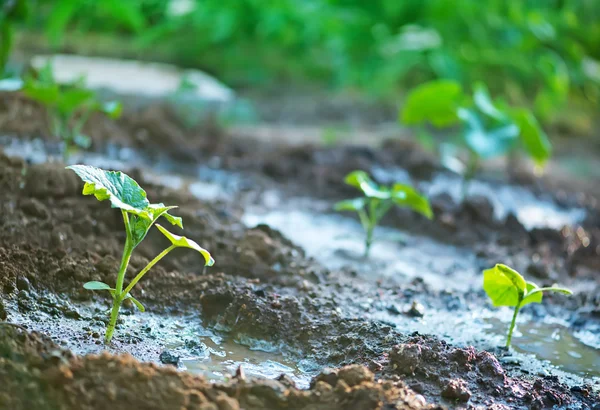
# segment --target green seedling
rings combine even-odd
[[[409,93],[400,115],[400,121],[404,124],[417,126],[417,137],[425,147],[432,147],[434,143],[426,127],[430,126],[440,129],[462,128],[455,137],[448,137],[444,144],[459,148],[466,152],[467,158],[459,170],[455,165],[455,157],[449,158],[442,157],[442,161],[451,168],[462,172],[465,183],[463,187],[464,191],[482,163],[496,157],[512,155],[519,151],[523,151],[541,168],[551,156],[551,145],[548,138],[531,112],[527,109],[510,107],[505,104],[492,100],[485,86],[481,83],[475,86],[472,96],[465,94],[459,83],[449,80],[438,80],[421,85]],[[440,152],[455,152],[457,149],[445,149]]]
[[[430,219],[434,216],[428,200],[413,188],[409,186],[397,183],[390,187],[384,186],[380,186],[373,181],[365,171],[353,171],[346,176],[345,183],[358,189],[363,193],[363,197],[341,201],[335,204],[334,209],[337,211],[356,211],[366,234],[365,243],[365,257],[368,257],[373,240],[373,235],[375,227],[384,216],[394,205],[411,209]]]
[[[507,266],[502,264],[497,264],[492,268],[483,271],[483,287],[495,307],[505,306],[514,307],[514,312],[508,334],[506,344],[506,348],[510,347],[513,331],[515,327],[517,316],[521,308],[530,303],[542,303],[543,292],[558,292],[567,295],[572,295],[572,291],[568,289],[556,286],[548,287],[539,287],[535,284],[524,279],[518,272]]]
[[[55,80],[51,64],[47,64],[35,77],[31,76],[25,80],[23,91],[26,96],[44,105],[47,109],[50,119],[52,134],[63,142],[63,158],[66,162],[69,156],[79,148],[88,149],[91,144],[91,139],[87,136],[82,134],[82,130],[90,116],[94,112],[102,112],[114,119],[120,116],[122,109],[121,104],[113,101],[105,103],[100,102],[93,91],[85,88],[83,80],[64,85],[58,84]]]
[[[109,324],[106,331],[105,342],[109,344],[113,335],[121,306],[124,301],[129,300],[143,313],[146,309],[137,299],[132,296],[131,291],[150,269],[171,251],[178,247],[189,248],[197,251],[203,256],[206,267],[215,264],[209,252],[201,247],[191,239],[173,234],[160,225],[155,224],[159,231],[172,243],[144,267],[131,281],[125,288],[124,284],[125,276],[133,250],[141,243],[158,218],[162,217],[172,224],[183,228],[181,217],[172,216],[169,211],[177,206],[166,206],[161,203],[152,204],[148,201],[146,193],[137,182],[122,172],[107,171],[94,167],[83,165],[74,165],[66,168],[73,170],[85,183],[83,190],[83,195],[93,195],[100,201],[109,200],[112,207],[120,209],[123,217],[126,235],[124,249],[115,287],[102,282],[92,281],[84,284],[84,289],[107,291],[112,295],[113,301]]]

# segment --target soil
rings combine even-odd
[[[444,171],[434,158],[413,146],[391,142],[380,148],[295,146],[275,145],[234,137],[211,123],[187,130],[166,107],[155,106],[127,114],[115,124],[98,115],[87,125],[97,153],[113,144],[132,147],[152,165],[158,151],[175,163],[205,163],[239,176],[243,183],[218,200],[201,201],[185,189],[172,189],[154,182],[145,168],[127,171],[145,188],[151,201],[180,205],[175,213],[184,219],[185,234],[212,252],[217,264],[205,270],[199,255],[179,249],[168,256],[133,290],[149,311],[170,318],[185,317],[232,339],[264,342],[311,368],[315,375],[308,389],[299,388],[285,375],[276,380],[245,378],[243,368],[223,383],[159,364],[159,353],[133,357],[122,353],[134,345],[160,344],[144,330],[118,326],[113,349],[99,353],[98,336],[104,321],[88,324],[91,317],[103,316],[89,309],[90,303],[108,306],[109,298],[82,289],[81,284],[92,279],[111,283],[119,266],[124,237],[120,212],[93,198],[81,196],[81,180],[54,160],[33,165],[25,159],[0,154],[0,320],[0,375],[0,408],[15,409],[287,409],[568,408],[600,409],[597,380],[564,378],[562,373],[536,362],[535,372],[511,361],[512,352],[483,343],[471,347],[434,332],[414,332],[381,318],[383,313],[413,321],[430,311],[451,316],[487,304],[483,291],[436,290],[424,278],[372,280],[373,265],[356,263],[356,271],[332,267],[294,237],[268,224],[246,225],[244,215],[250,207],[265,208],[272,191],[293,205],[296,197],[310,198],[313,212],[329,213],[316,207],[356,194],[340,183],[347,172],[356,169],[391,171],[374,173],[381,183],[400,169],[412,183],[423,188]],[[564,283],[577,287],[576,296],[548,295],[534,312],[539,317],[546,315],[567,320],[571,330],[600,328],[599,270],[600,266],[600,198],[590,195],[566,195],[554,186],[523,177],[516,182],[482,180],[494,186],[517,186],[547,205],[585,210],[585,219],[565,227],[527,228],[514,212],[497,219],[493,202],[487,196],[474,194],[459,202],[446,193],[432,197],[435,223],[396,209],[383,223],[411,238],[423,237],[445,246],[470,249],[482,269],[500,261],[515,266],[541,284]],[[0,95],[0,132],[24,139],[44,137],[50,140],[43,108],[17,94]],[[165,238],[153,231],[133,254],[128,279],[166,246]],[[124,315],[134,315],[132,306],[125,306]]]

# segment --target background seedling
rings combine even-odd
[[[104,113],[112,118],[118,118],[122,110],[121,103],[113,102],[101,103],[96,97],[95,93],[85,87],[83,79],[66,85],[60,85],[56,82],[51,65],[47,64],[36,76],[30,76],[25,79],[23,91],[26,96],[44,105],[47,109],[50,120],[52,133],[63,142],[62,152],[65,162],[71,154],[79,148],[88,149],[91,144],[91,139],[87,136],[82,134],[82,130],[90,116],[95,111]]]
[[[536,284],[526,281],[518,272],[507,266],[502,264],[497,264],[492,268],[484,271],[483,288],[496,307],[503,306],[514,307],[514,312],[507,337],[506,348],[510,347],[512,335],[516,322],[517,315],[522,307],[531,303],[542,303],[543,292],[557,292],[569,295],[573,294],[570,290],[556,286],[539,288]]]
[[[104,290],[111,293],[113,300],[113,305],[105,339],[106,344],[111,341],[122,303],[126,300],[130,300],[141,312],[145,311],[144,306],[130,294],[132,289],[150,269],[172,250],[178,247],[190,248],[199,252],[204,258],[206,267],[215,264],[209,252],[190,239],[173,234],[160,225],[156,225],[160,232],[169,239],[171,245],[164,250],[144,267],[125,288],[124,285],[125,276],[133,250],[140,244],[159,217],[163,217],[172,224],[183,228],[181,218],[170,215],[169,211],[177,206],[166,206],[161,203],[152,204],[148,201],[146,193],[137,182],[122,172],[108,171],[86,165],[74,165],[66,168],[73,170],[85,183],[83,190],[83,195],[93,195],[100,201],[109,200],[113,208],[120,208],[123,217],[126,234],[126,238],[121,263],[114,288],[103,282],[94,281],[84,284],[84,288],[91,290]]]
[[[482,163],[496,157],[514,155],[520,151],[525,152],[541,169],[551,155],[551,145],[546,135],[533,115],[528,109],[511,107],[504,103],[492,100],[484,84],[475,85],[472,96],[465,94],[460,84],[450,80],[437,80],[419,86],[410,92],[400,114],[400,121],[404,124],[417,126],[417,138],[427,148],[437,151],[441,156],[442,162],[449,168],[462,173],[464,180],[463,190],[465,194],[469,182],[474,176]],[[438,147],[428,128],[449,129],[448,135]],[[466,155],[466,159],[457,166],[456,152],[462,150]],[[458,127],[458,135],[453,135]]]
[[[411,187],[403,184],[395,184],[390,187],[380,186],[373,181],[365,171],[354,171],[346,176],[345,183],[359,189],[364,195],[364,197],[341,201],[335,204],[334,209],[337,211],[356,211],[366,234],[365,243],[365,257],[368,256],[373,240],[373,233],[376,226],[383,217],[394,205],[409,208],[431,219],[433,214],[428,200]]]

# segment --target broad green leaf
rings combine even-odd
[[[97,281],[91,281],[86,283],[82,286],[86,289],[91,290],[104,290],[113,291],[115,290],[105,283]]]
[[[413,188],[409,186],[401,184],[395,184],[392,188],[391,193],[393,202],[397,205],[404,207],[407,207],[425,216],[429,219],[432,219],[433,215],[428,199],[420,194]]]
[[[484,276],[483,287],[485,291],[496,307],[501,306],[516,306],[524,294],[527,287],[526,282],[520,274],[508,266],[501,264],[497,264],[494,268],[488,269],[483,272]]]
[[[48,18],[46,26],[46,33],[51,45],[54,46],[58,45],[61,41],[66,27],[79,7],[81,7],[82,3],[71,0],[57,0],[53,5],[51,10],[52,10]]]
[[[407,97],[400,116],[403,123],[409,125],[421,124],[428,122],[437,127],[445,127],[453,125],[459,121],[456,112],[458,107],[464,98],[464,95],[460,83],[449,80],[436,80],[421,85],[412,90]]]
[[[23,89],[23,93],[28,97],[47,106],[53,106],[57,104],[59,100],[60,93],[59,86],[55,84],[43,84],[38,82],[34,82],[32,79],[28,81],[27,80]]]
[[[521,307],[531,303],[541,303],[543,295],[542,292],[533,292],[539,288],[535,283],[527,281],[526,284],[526,291],[525,296],[521,303]]]
[[[141,302],[140,302],[130,294],[126,294],[128,295],[123,299],[126,300],[131,300],[132,303],[137,307],[140,312],[145,312],[145,308]]]
[[[358,211],[364,208],[368,200],[367,198],[363,197],[348,200],[338,201],[334,206],[334,210],[339,211]]]
[[[371,198],[388,199],[390,198],[390,192],[387,190],[378,186],[369,176],[366,172],[358,170],[350,173],[345,177],[346,184],[353,186],[361,190],[366,196]]]
[[[519,134],[520,140],[523,145],[525,150],[538,166],[543,166],[551,156],[552,152],[552,147],[550,141],[533,114],[528,110],[524,108],[520,108],[511,110],[511,117],[515,123],[519,128]]]
[[[172,244],[178,247],[183,247],[193,249],[201,253],[205,260],[205,264],[208,266],[212,266],[215,262],[208,251],[201,247],[194,241],[185,237],[173,234],[158,224],[155,226],[170,240]]]
[[[91,101],[94,97],[94,92],[90,90],[77,88],[75,89],[59,90],[59,94],[57,102],[57,109],[63,114],[68,115],[72,113],[80,108],[85,104]]]
[[[146,197],[146,192],[139,186],[137,182],[125,174],[119,171],[106,171],[95,167],[83,165],[73,165],[66,168],[74,171],[85,183],[83,190],[83,195],[94,195],[99,201],[110,200],[112,208],[119,208],[125,211],[150,219],[147,209],[150,204]]]

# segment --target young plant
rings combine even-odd
[[[172,243],[144,267],[127,286],[124,286],[125,276],[133,250],[141,243],[150,229],[161,216],[172,224],[183,228],[181,218],[173,216],[168,212],[177,206],[166,206],[161,203],[152,204],[148,201],[146,193],[137,182],[122,172],[107,171],[94,167],[83,165],[74,165],[66,168],[73,170],[85,183],[83,190],[83,195],[93,195],[100,201],[109,200],[112,207],[120,209],[124,222],[126,237],[121,263],[114,288],[103,282],[93,281],[84,284],[84,288],[91,290],[102,290],[110,292],[113,302],[109,325],[106,330],[105,343],[109,343],[113,335],[121,306],[125,300],[130,300],[140,311],[144,312],[146,308],[130,293],[134,287],[150,269],[172,250],[178,247],[190,248],[197,251],[203,256],[206,266],[211,266],[215,263],[209,252],[190,239],[173,234],[160,225],[155,224],[159,231]]]
[[[524,279],[518,272],[507,266],[502,264],[496,264],[494,267],[483,271],[483,287],[495,307],[505,306],[514,307],[514,312],[508,334],[507,338],[506,347],[510,347],[513,330],[514,330],[517,316],[521,308],[530,303],[542,303],[543,292],[557,292],[572,296],[572,292],[568,289],[556,286],[540,288],[535,284]]]
[[[79,148],[88,149],[91,144],[91,139],[80,132],[93,112],[102,112],[114,119],[120,116],[122,108],[120,103],[112,101],[103,104],[96,97],[95,93],[85,87],[82,80],[65,85],[61,85],[56,82],[51,65],[47,64],[35,77],[31,76],[25,80],[23,91],[26,96],[41,103],[47,108],[50,119],[52,133],[63,142],[62,152],[65,162],[71,154]]]
[[[395,184],[390,187],[380,186],[373,181],[365,171],[354,171],[345,176],[345,183],[359,189],[363,193],[363,197],[341,201],[335,204],[334,209],[337,211],[356,211],[366,234],[365,243],[365,257],[368,257],[373,240],[374,229],[387,212],[395,205],[401,207],[409,208],[423,215],[429,219],[433,218],[433,214],[428,200],[411,187],[403,184]]]
[[[460,84],[449,80],[439,80],[423,84],[409,93],[400,116],[402,124],[419,126],[417,136],[425,146],[431,147],[433,143],[431,136],[426,132],[425,125],[431,125],[437,128],[447,128],[457,126],[463,126],[459,134],[445,142],[445,148],[449,145],[453,148],[460,147],[467,155],[467,159],[460,167],[456,167],[456,158],[442,156],[442,161],[450,168],[462,173],[465,183],[462,190],[466,191],[467,185],[479,168],[481,163],[498,156],[512,155],[522,149],[535,163],[537,167],[542,167],[551,155],[551,145],[546,135],[531,112],[524,108],[514,108],[492,100],[485,86],[481,83],[475,86],[472,96],[465,95]],[[457,151],[456,149],[444,149],[438,151],[447,152]]]

